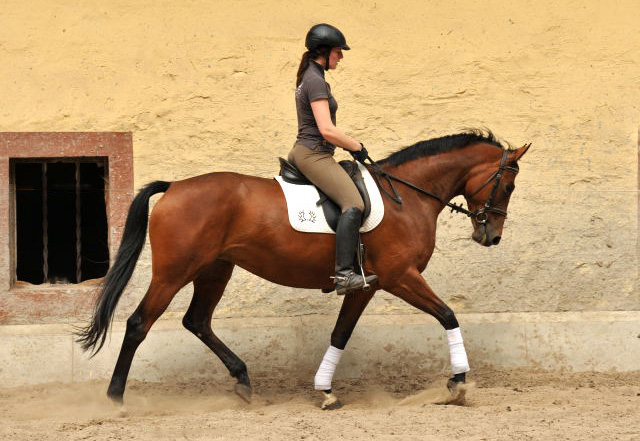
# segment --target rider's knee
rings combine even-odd
[[[365,207],[363,202],[362,201],[358,202],[353,202],[349,204],[346,204],[340,208],[343,214],[344,213],[349,210],[354,209],[358,210],[361,214],[363,212]]]

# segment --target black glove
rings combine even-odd
[[[363,164],[365,163],[365,161],[368,157],[368,152],[366,148],[361,143],[361,150],[357,151],[349,151],[353,158],[357,161]]]

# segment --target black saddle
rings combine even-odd
[[[355,161],[344,160],[338,162],[351,178],[356,186],[364,202],[365,206],[362,222],[369,216],[371,209],[371,204],[368,192],[365,185],[364,179]],[[321,205],[327,222],[331,229],[335,232],[341,212],[340,207],[333,201],[326,196],[320,189],[316,187],[321,197],[316,203],[317,207]],[[313,185],[295,166],[280,156],[280,175],[284,181],[292,184],[303,185]]]

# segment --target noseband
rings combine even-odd
[[[451,208],[451,211],[462,213],[474,219],[480,224],[486,224],[488,219],[488,213],[492,213],[506,217],[508,212],[493,205],[502,176],[504,171],[510,171],[516,174],[520,171],[518,168],[505,165],[509,150],[504,149],[498,170],[491,175],[477,190],[467,197],[470,198],[477,194],[490,183],[494,179],[494,184],[489,197],[482,208],[472,212],[464,208],[462,204],[458,205],[450,202],[445,202],[438,196],[411,183],[388,173],[380,168],[378,164],[369,157],[367,157],[371,164],[378,185],[388,197],[398,204],[404,203],[393,185],[392,180],[399,182],[421,193],[431,197],[437,200],[441,203]],[[379,182],[377,177],[381,177],[385,178],[393,192],[391,195]]]

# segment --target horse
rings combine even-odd
[[[235,392],[248,403],[251,399],[252,387],[246,364],[216,336],[211,327],[212,316],[236,265],[272,283],[303,289],[332,290],[336,239],[330,234],[300,233],[290,226],[283,192],[275,180],[228,172],[214,172],[174,182],[155,181],[142,188],[132,202],[117,255],[97,294],[92,316],[86,326],[76,330],[77,341],[94,355],[103,347],[117,303],[131,276],[145,242],[148,226],[152,255],[152,278],[145,295],[126,323],[125,335],[107,392],[113,403],[122,404],[129,370],[136,351],[154,323],[164,312],[177,292],[188,283],[193,283],[193,297],[182,321],[183,326],[198,337],[222,362],[236,381]],[[377,163],[367,165],[381,190],[390,197],[384,199],[385,216],[376,228],[361,235],[366,251],[365,272],[379,275],[377,285],[345,295],[330,339],[331,343],[315,377],[315,388],[324,394],[323,410],[340,407],[340,402],[331,390],[332,377],[340,357],[361,315],[377,290],[387,291],[435,318],[447,332],[453,376],[447,384],[452,395],[463,389],[469,367],[458,322],[454,313],[432,290],[422,275],[434,251],[437,217],[447,205],[469,216],[473,228],[472,239],[484,247],[499,245],[520,159],[531,145],[514,148],[501,142],[489,131],[471,130],[419,142],[395,152]],[[149,198],[156,193],[164,193],[149,217]],[[469,210],[448,202],[457,195],[464,195]]]

